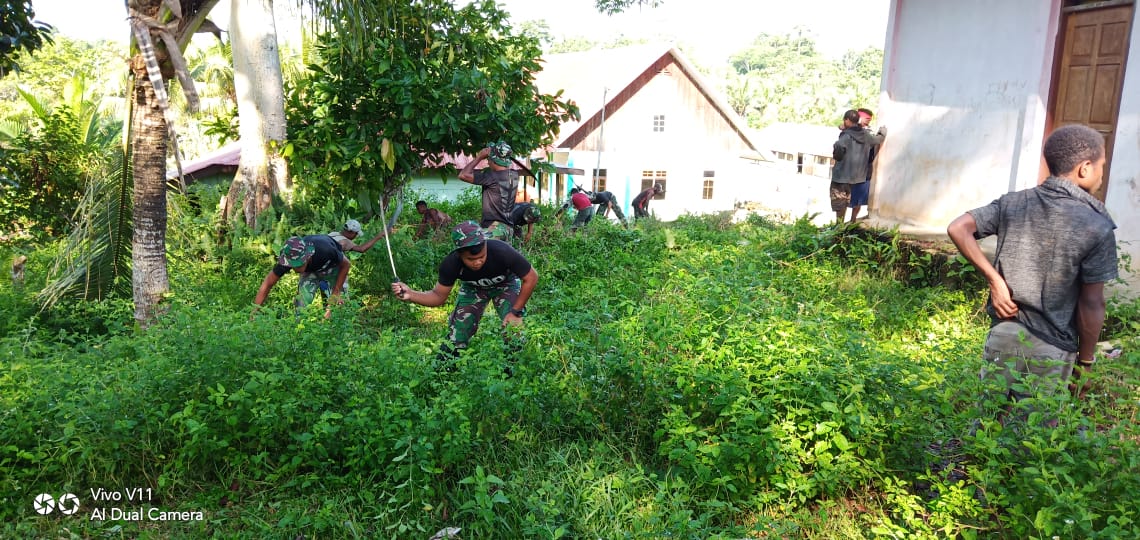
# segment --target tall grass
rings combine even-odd
[[[171,311],[144,334],[129,328],[130,309],[121,301],[64,304],[40,315],[29,307],[37,282],[0,293],[5,320],[0,354],[0,536],[323,538],[427,538],[444,527],[462,527],[461,538],[1028,537],[1129,537],[1140,533],[1130,501],[1140,482],[1134,395],[1137,379],[1135,341],[1125,342],[1125,356],[1099,367],[1092,398],[1084,402],[1038,400],[1063,418],[1060,429],[1000,425],[976,407],[978,358],[985,329],[979,287],[949,288],[906,278],[913,272],[903,245],[880,249],[881,239],[797,224],[778,225],[757,217],[735,224],[723,216],[642,223],[632,232],[600,222],[573,236],[562,222],[544,221],[524,251],[542,276],[528,309],[525,350],[510,379],[502,375],[505,357],[491,316],[454,373],[435,373],[431,360],[445,332],[447,308],[429,309],[398,302],[388,293],[391,272],[382,246],[354,259],[351,301],[325,322],[319,309],[294,319],[290,306],[292,278],[283,279],[260,314],[250,317],[251,297],[272,263],[272,235],[302,232],[284,216],[272,234],[247,233],[223,248],[193,239],[212,232],[206,221],[187,228],[173,259]],[[152,488],[155,508],[204,512],[202,522],[92,521],[91,489]],[[447,245],[413,239],[405,226],[391,239],[399,276],[416,288],[429,288]],[[36,493],[79,494],[84,516],[37,515],[30,508]],[[330,209],[309,209],[314,229],[331,230],[345,217]],[[478,206],[467,200],[442,209],[462,220]],[[966,435],[976,419],[983,425],[975,437]]]

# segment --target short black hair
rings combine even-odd
[[[577,187],[573,187],[572,189],[571,187],[570,193],[573,194],[583,191],[581,188]]]
[[[474,255],[478,255],[482,251],[486,244],[485,241],[478,244],[457,249],[461,254]]]
[[[874,116],[873,112],[869,109],[865,108],[861,108],[857,109],[857,112],[866,114],[867,116],[872,117]]]
[[[852,109],[848,110],[844,113],[843,120],[846,121],[857,124],[859,121],[859,114],[857,110]]]
[[[1101,158],[1105,152],[1105,143],[1103,135],[1092,128],[1081,124],[1069,124],[1056,129],[1045,141],[1042,151],[1051,176],[1060,176],[1070,172],[1085,161],[1095,161]]]
[[[420,200],[415,203],[415,206],[419,207],[420,206],[427,206],[427,202],[423,200]]]

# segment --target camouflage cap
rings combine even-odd
[[[541,210],[536,206],[532,205],[527,207],[523,215],[525,221],[533,223],[534,222],[538,222],[541,218]]]
[[[511,147],[505,141],[498,141],[489,145],[490,152],[488,156],[491,162],[503,167],[509,167],[511,164],[511,159],[513,155]]]
[[[306,242],[301,237],[293,236],[286,241],[279,253],[278,264],[288,266],[295,268],[302,266],[311,258],[315,250],[314,245]]]
[[[455,249],[460,249],[481,244],[487,240],[488,236],[486,232],[477,222],[471,220],[462,222],[455,227],[451,234],[452,239],[455,245]]]

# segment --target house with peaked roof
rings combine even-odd
[[[948,223],[965,211],[983,205],[1008,192],[1034,187],[1048,175],[1041,154],[1045,137],[1057,127],[1071,123],[1087,124],[1105,135],[1108,163],[1102,188],[1097,193],[1117,225],[1116,235],[1123,255],[1140,258],[1140,108],[1140,14],[1134,0],[960,0],[891,0],[886,40],[879,122],[892,130],[879,155],[871,191],[871,219],[885,225],[900,224],[916,231],[943,234]],[[1140,292],[1135,273],[1129,278],[1131,293]]]
[[[588,189],[611,191],[628,210],[633,197],[656,182],[666,188],[649,206],[659,218],[670,220],[686,213],[696,214],[730,210],[740,203],[761,196],[756,160],[771,161],[771,155],[753,144],[743,122],[675,47],[659,45],[639,46],[545,56],[545,69],[536,75],[536,84],[545,94],[560,91],[580,107],[580,121],[563,124],[554,145],[556,161],[586,171],[586,178],[572,178],[573,182]],[[534,185],[539,188],[566,196],[559,186]]]
[[[535,83],[543,93],[563,92],[563,97],[578,104],[581,119],[563,124],[554,143],[542,157],[559,168],[559,174],[525,178],[521,188],[531,200],[563,202],[572,186],[613,192],[629,214],[633,197],[656,182],[666,188],[650,205],[650,210],[661,219],[671,220],[685,213],[697,214],[729,210],[746,201],[754,201],[763,196],[760,179],[765,170],[756,163],[772,163],[771,153],[754,144],[743,122],[676,48],[658,44],[544,56],[544,69],[535,76]],[[435,180],[422,175],[411,186],[448,198],[469,185],[449,179],[442,181],[437,173]]]

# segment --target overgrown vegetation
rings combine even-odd
[[[291,86],[286,106],[291,132],[287,151],[300,188],[312,199],[344,201],[353,198],[367,214],[378,197],[386,198],[429,163],[447,163],[449,156],[474,155],[488,143],[503,139],[521,156],[551,143],[561,124],[578,118],[578,108],[556,91],[553,95],[540,92],[534,82],[541,53],[535,38],[514,32],[505,13],[493,2],[483,1],[458,8],[411,4],[401,9],[400,20],[435,22],[423,30],[406,29],[366,36],[364,53],[357,53],[352,37],[334,33],[320,35],[315,46],[318,60],[308,65],[307,75]]]
[[[783,226],[755,216],[740,224],[722,216],[644,223],[632,231],[597,222],[580,235],[544,221],[525,252],[542,276],[527,317],[527,347],[512,379],[502,377],[502,348],[485,328],[455,373],[434,373],[430,362],[446,327],[446,311],[397,303],[387,291],[391,276],[382,247],[356,258],[350,278],[353,298],[326,323],[318,309],[294,319],[289,281],[274,290],[265,310],[251,318],[250,301],[284,236],[334,228],[346,217],[324,207],[298,207],[261,232],[237,231],[231,246],[216,246],[210,221],[176,197],[171,243],[173,296],[170,311],[144,334],[133,330],[130,305],[122,300],[64,303],[42,314],[32,304],[55,246],[31,252],[26,285],[0,288],[0,537],[426,538],[446,526],[463,527],[460,538],[612,538],[871,537],[1124,538],[1140,534],[1133,496],[1140,487],[1137,408],[1136,304],[1113,305],[1115,338],[1126,338],[1123,357],[1098,364],[1087,401],[1033,400],[1027,423],[997,424],[995,411],[978,409],[978,359],[985,330],[981,286],[969,278],[943,281],[914,275],[923,258],[892,240],[798,222]],[[136,503],[94,503],[89,490],[151,489],[155,508],[204,512],[197,522],[101,521],[88,519],[95,506],[144,507]],[[398,275],[415,288],[430,288],[447,245],[412,241],[409,214],[392,240]],[[36,493],[76,493],[84,505],[77,516],[37,515],[30,509]],[[453,216],[477,215],[479,203],[473,194],[455,205],[437,205]],[[1039,428],[1042,411],[1061,417],[1059,429]],[[212,193],[198,194],[208,215]],[[949,259],[945,268],[970,275]]]

